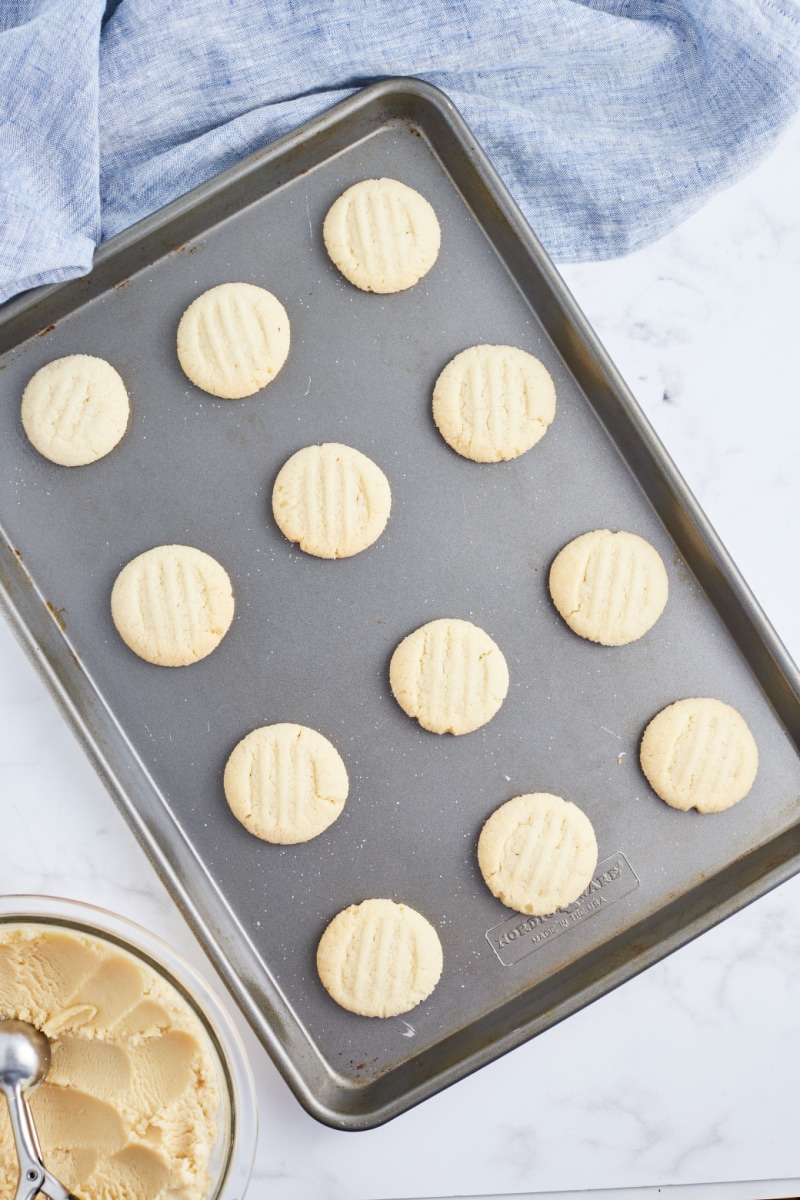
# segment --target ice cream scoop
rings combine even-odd
[[[43,1162],[41,1148],[26,1094],[43,1080],[49,1070],[51,1057],[48,1038],[31,1024],[20,1020],[0,1018],[0,1089],[7,1099],[20,1171],[20,1175],[15,1200],[32,1200],[39,1194],[54,1200],[79,1200],[47,1170]]]

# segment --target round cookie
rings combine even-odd
[[[317,968],[323,986],[339,1005],[356,1014],[372,1017],[390,1017],[406,1013],[432,993],[441,976],[443,961],[441,942],[435,928],[416,910],[387,899],[369,899],[360,904],[351,906],[337,914],[323,933],[317,952]]]
[[[272,495],[273,514],[280,529],[289,540],[298,544],[307,553],[322,558],[342,558],[358,554],[377,540],[388,522],[391,505],[391,493],[387,478],[378,466],[365,455],[351,447],[335,443],[304,447],[288,459],[277,476]]]
[[[758,750],[751,731],[737,710],[714,698],[689,698],[672,703],[656,715],[646,728],[640,748],[640,760],[643,772],[657,795],[672,807],[685,811],[693,807],[701,813],[721,812],[739,802],[751,789],[758,769]]]
[[[116,579],[111,596],[111,611],[115,626],[128,647],[146,661],[163,666],[183,666],[198,661],[213,651],[225,635],[233,618],[234,602],[230,580],[224,568],[212,557],[196,548],[179,545],[162,545],[140,554],[125,566]]]
[[[477,345],[464,350],[449,362],[437,379],[433,394],[433,418],[445,441],[462,456],[477,462],[494,462],[512,459],[526,452],[544,436],[555,415],[556,401],[555,389],[549,373],[539,360],[518,348],[502,345]]]
[[[239,742],[228,759],[224,774],[224,792],[232,812],[250,833],[267,842],[286,845],[304,842],[316,837],[335,821],[342,811],[348,794],[348,778],[345,766],[337,750],[327,738],[311,728],[291,723],[279,723],[255,729]]]
[[[406,637],[396,648],[390,661],[390,683],[393,694],[403,710],[427,730],[436,733],[466,734],[487,723],[499,710],[508,690],[509,676],[506,661],[498,646],[483,630],[468,621],[452,618],[431,621]]]
[[[71,467],[89,464],[105,456],[118,444],[126,430],[129,417],[129,401],[125,386],[117,371],[104,359],[80,354],[60,358],[45,365],[34,374],[24,390],[21,408],[22,423],[29,440],[42,455],[56,464]]]
[[[583,638],[608,646],[618,646],[637,640],[650,629],[662,613],[668,599],[668,577],[662,560],[657,551],[644,539],[632,533],[596,530],[579,536],[562,549],[552,564],[549,577],[549,589],[555,607],[572,630]]]
[[[594,830],[587,816],[575,805],[547,792],[516,796],[498,808],[483,825],[478,844],[478,859],[481,872],[488,887],[508,907],[530,915],[548,915],[576,900],[590,883],[597,865],[598,851]]]
[[[250,396],[272,381],[286,361],[290,344],[290,331],[288,315],[279,300],[269,291],[249,283],[225,283],[212,288],[196,298],[183,314],[177,331],[177,352],[181,367],[190,380],[204,391],[221,398],[234,399]]]
[[[362,290],[383,294],[401,291],[412,286],[432,268],[438,255],[440,244],[440,227],[433,208],[426,199],[413,189],[395,179],[367,179],[350,187],[337,199],[328,212],[323,225],[324,243],[330,258],[347,280]]]

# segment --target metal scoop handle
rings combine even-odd
[[[44,1167],[40,1145],[29,1105],[20,1085],[2,1088],[8,1102],[10,1119],[19,1163],[20,1175],[15,1200],[33,1200],[39,1194],[51,1200],[79,1200]]]

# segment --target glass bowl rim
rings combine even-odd
[[[229,1095],[231,1115],[230,1145],[224,1168],[207,1200],[241,1200],[251,1178],[257,1143],[258,1121],[255,1083],[244,1044],[229,1012],[198,970],[170,945],[158,936],[129,918],[90,903],[61,897],[30,894],[0,895],[0,923],[53,924],[109,940],[135,956],[150,963],[196,1011],[208,1033],[220,1064]]]

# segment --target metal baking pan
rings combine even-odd
[[[91,276],[24,296],[5,306],[0,322],[2,588],[5,611],[147,852],[295,1094],[312,1115],[338,1128],[364,1129],[385,1121],[578,1009],[788,877],[800,864],[799,680],[792,663],[539,244],[450,102],[433,88],[403,79],[369,88],[99,248]],[[343,815],[324,835],[304,845],[281,848],[257,842],[230,816],[221,791],[222,768],[235,742],[258,724],[288,720],[309,724],[332,739],[347,763],[352,789]],[[238,609],[230,633],[212,656],[184,670],[154,668],[127,651],[111,624],[108,594],[121,566],[146,547],[186,541],[218,557],[233,579]],[[404,1019],[368,1020],[338,1009],[317,981],[314,962],[318,936],[338,909],[376,894],[405,901],[425,914],[442,934],[446,969],[435,993]],[[486,816],[509,797],[532,790],[557,792],[585,809],[597,830],[601,861],[590,891],[568,911],[539,922],[511,913],[484,888],[476,864],[476,838]],[[516,344],[542,358],[555,380],[559,407],[549,434],[531,452],[508,464],[473,464],[451,452],[432,425],[429,395],[439,371],[456,352],[477,342]],[[350,443],[376,460],[390,479],[394,504],[387,531],[369,551],[339,563],[306,557],[285,541],[270,517],[270,490],[281,463],[302,445],[324,441]],[[715,695],[741,710],[757,738],[761,765],[754,789],[740,805],[715,817],[673,811],[653,795],[639,770],[637,748],[644,725],[666,703],[691,695]],[[595,527],[632,530],[654,543],[668,567],[671,597],[662,618],[641,641],[613,650],[579,640],[558,618],[546,594],[549,563],[571,537]],[[426,620],[449,615],[473,619],[498,642],[510,665],[511,685],[504,707],[487,726],[461,739],[427,734],[401,712],[388,693],[388,660],[397,641]],[[273,290],[291,315],[292,347],[286,368],[266,390],[245,401],[218,401],[188,384],[175,357],[175,332],[182,310],[204,289],[229,279],[253,282]],[[443,235],[439,262],[417,286],[391,297],[362,293],[345,282],[325,256],[320,229],[329,204],[352,182],[387,174],[424,193],[438,213]],[[106,357],[123,374],[133,402],[130,429],[116,451],[92,466],[68,471],[46,462],[27,443],[19,421],[19,398],[29,376],[49,359],[77,351]]]

